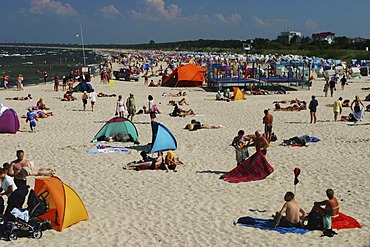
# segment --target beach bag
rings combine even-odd
[[[308,216],[308,223],[306,227],[307,229],[312,230],[323,230],[323,217],[319,212],[315,211],[311,211]]]

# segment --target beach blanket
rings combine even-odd
[[[299,137],[305,139],[307,143],[310,142],[317,142],[321,140],[319,138],[307,135],[302,135],[304,136]]]
[[[335,229],[339,229],[356,228],[360,228],[362,227],[360,223],[355,219],[340,212],[339,211],[339,216],[334,218],[332,218],[332,228]]]
[[[102,153],[129,153],[129,150],[125,148],[124,149],[120,149],[114,148],[115,149],[110,149],[106,148],[108,149],[92,149],[86,150],[86,152],[91,154]]]
[[[262,153],[262,151],[258,151],[250,157],[241,163],[237,165],[237,167],[221,176],[220,179],[224,179],[226,181],[233,183],[245,182],[250,181],[261,180],[265,178],[274,171],[273,167],[269,163],[266,158]]]
[[[275,223],[274,220],[270,219],[262,219],[245,216],[247,217],[243,217],[239,218],[235,224],[244,226],[256,228],[264,230],[276,231],[282,234],[289,233],[297,233],[302,235],[308,232],[309,232],[309,230],[301,228],[297,228],[293,227],[292,228],[284,227],[275,227]]]

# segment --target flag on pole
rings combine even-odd
[[[300,174],[300,169],[296,167],[294,170],[295,179],[294,180],[294,185],[297,185],[299,182],[298,177]]]

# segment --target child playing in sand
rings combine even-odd
[[[26,119],[26,123],[29,122],[30,122],[31,133],[32,132],[36,132],[36,125],[37,127],[36,121],[38,121],[38,119],[36,115],[37,114],[33,112],[33,108],[29,107],[31,108],[28,108],[27,116]]]

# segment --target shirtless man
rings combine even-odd
[[[56,172],[50,168],[37,168],[33,166],[29,160],[24,159],[24,151],[22,150],[17,150],[16,153],[17,159],[13,161],[10,163],[10,167],[8,173],[8,175],[13,176],[17,186],[19,187],[17,183],[18,181],[17,180],[25,181],[27,176],[31,175],[32,176],[51,176]]]
[[[327,189],[326,192],[328,199],[320,202],[314,202],[314,206],[311,211],[317,211],[321,214],[323,215],[325,226],[326,231],[330,233],[335,234],[335,233],[332,229],[332,218],[338,217],[339,213],[339,204],[337,200],[334,196],[334,191],[331,189]],[[320,207],[325,205],[325,208]]]
[[[255,134],[255,138],[253,139],[253,143],[248,144],[250,145],[254,145],[256,147],[256,151],[257,151],[261,150],[264,155],[268,154],[267,153],[267,149],[269,146],[269,144],[265,137],[262,135],[260,131],[256,131]]]
[[[265,116],[263,118],[263,123],[265,126],[265,136],[269,144],[271,142],[272,126],[273,120],[273,116],[270,114],[268,109],[265,109],[264,112]]]
[[[284,198],[285,202],[282,208],[279,212],[276,212],[276,214],[274,218],[275,222],[275,227],[281,226],[282,227],[296,227],[300,228],[302,226],[301,222],[307,214],[301,205],[294,199],[294,194],[290,191],[285,194]]]

